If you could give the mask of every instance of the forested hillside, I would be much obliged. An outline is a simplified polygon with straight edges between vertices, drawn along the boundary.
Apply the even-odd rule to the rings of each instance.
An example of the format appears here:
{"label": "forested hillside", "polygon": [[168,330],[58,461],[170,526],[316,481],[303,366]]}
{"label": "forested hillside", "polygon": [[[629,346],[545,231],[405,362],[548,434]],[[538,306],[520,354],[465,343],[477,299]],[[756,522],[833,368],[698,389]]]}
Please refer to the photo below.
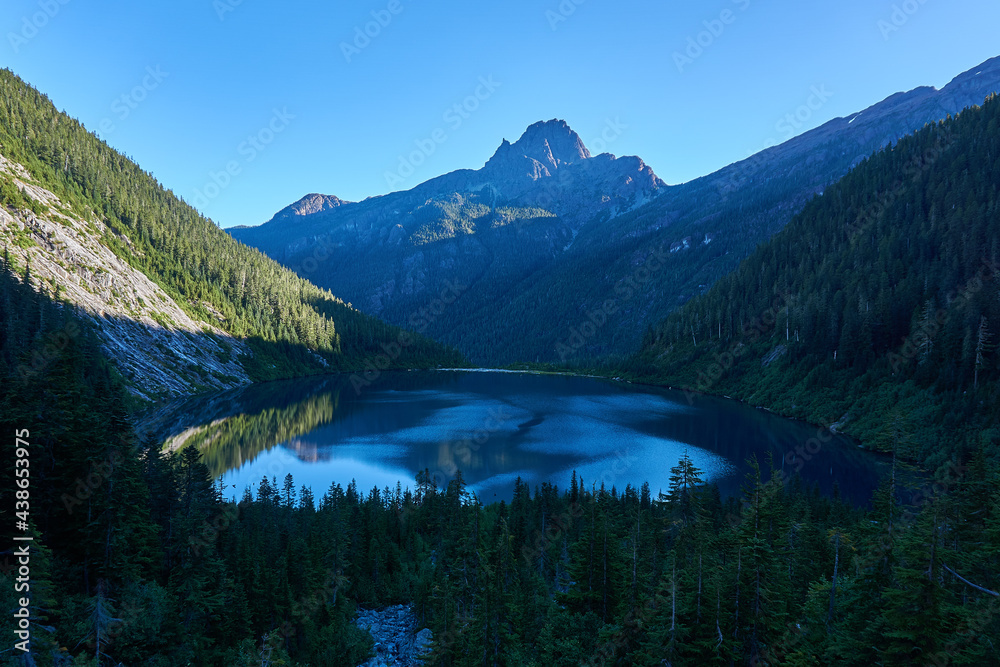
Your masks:
{"label": "forested hillside", "polygon": [[744,261],[737,270],[656,327],[630,368],[642,377],[699,391],[725,394],[852,433],[868,444],[937,466],[980,449],[995,459],[1000,455],[1000,365],[996,346],[1000,325],[1000,102],[996,96],[944,123],[931,125],[866,161],[812,202],[786,228]]}
{"label": "forested hillside", "polygon": [[[25,167],[37,185],[59,196],[62,213],[82,221],[97,220],[110,230],[99,239],[106,248],[153,280],[194,319],[209,322],[250,345],[253,354],[241,359],[252,378],[261,379],[327,370],[360,369],[384,352],[383,346],[398,342],[400,330],[355,310],[326,290],[320,289],[252,249],[243,246],[155,181],[152,176],[85,130],[79,123],[57,110],[48,99],[5,69],[0,75],[0,153]],[[458,355],[417,334],[391,360],[393,366],[418,366],[462,363]],[[32,202],[6,184],[4,204],[16,212],[23,201]],[[23,241],[30,253],[51,251],[28,239]]]}
{"label": "forested hillside", "polygon": [[[411,602],[419,622],[433,630],[430,665],[673,665],[988,664],[1000,659],[993,637],[1000,633],[1000,488],[982,455],[974,457],[897,502],[888,482],[877,492],[871,511],[854,509],[767,468],[750,473],[741,497],[722,502],[717,488],[700,484],[700,474],[686,457],[674,467],[666,495],[652,498],[648,488],[607,489],[573,475],[564,490],[545,484],[533,490],[517,480],[512,502],[483,506],[457,478],[441,490],[422,472],[411,490],[297,487],[292,477],[263,479],[238,502],[226,502],[194,446],[160,456],[137,439],[125,414],[123,389],[85,325],[31,381],[8,372],[57,339],[73,321],[71,314],[5,273],[0,276],[0,363],[7,374],[0,386],[0,426],[6,433],[28,428],[31,470],[30,657],[6,650],[0,660],[12,665],[355,667],[369,654],[371,638],[351,624],[356,608]],[[16,559],[10,547],[1,555],[0,601],[15,610]],[[1,442],[4,474],[13,479],[16,438]],[[0,499],[0,521],[14,526],[12,493],[7,485]]]}

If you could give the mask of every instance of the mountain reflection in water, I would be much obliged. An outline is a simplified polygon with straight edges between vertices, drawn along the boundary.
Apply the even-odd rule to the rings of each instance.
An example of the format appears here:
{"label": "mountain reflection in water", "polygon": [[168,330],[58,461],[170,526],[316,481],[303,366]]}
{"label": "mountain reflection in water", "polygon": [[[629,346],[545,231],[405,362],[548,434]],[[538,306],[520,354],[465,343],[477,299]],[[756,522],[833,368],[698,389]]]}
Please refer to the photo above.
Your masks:
{"label": "mountain reflection in water", "polygon": [[861,450],[848,439],[727,400],[698,396],[690,406],[682,393],[582,377],[498,372],[423,371],[388,373],[358,393],[346,376],[327,376],[268,383],[174,402],[144,416],[139,429],[171,451],[194,444],[214,476],[224,478],[228,496],[241,496],[246,486],[255,489],[263,476],[281,481],[288,474],[320,496],[335,482],[345,486],[355,479],[359,489],[412,487],[416,472],[427,469],[441,487],[460,469],[470,489],[484,501],[510,499],[517,476],[534,486],[546,481],[566,488],[574,470],[587,486],[624,488],[649,483],[653,495],[667,486],[669,471],[685,451],[725,496],[738,495],[750,458],[755,455],[766,473],[769,456],[775,467],[831,496],[835,492],[857,504],[867,504],[886,464],[882,458]]}

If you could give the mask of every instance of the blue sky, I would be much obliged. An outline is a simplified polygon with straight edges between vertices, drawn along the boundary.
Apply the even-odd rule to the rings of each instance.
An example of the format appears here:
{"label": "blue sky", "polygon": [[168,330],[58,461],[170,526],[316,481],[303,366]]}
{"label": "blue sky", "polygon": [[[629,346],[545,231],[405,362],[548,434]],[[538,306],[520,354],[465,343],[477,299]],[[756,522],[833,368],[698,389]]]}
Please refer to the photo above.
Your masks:
{"label": "blue sky", "polygon": [[[954,76],[999,53],[1000,4],[992,0],[814,0],[808,2],[737,0],[685,3],[638,0],[434,0],[388,0],[269,2],[261,0],[177,0],[167,3],[67,0],[6,0],[0,62],[221,225],[258,224],[307,192],[324,192],[353,201],[403,188],[458,168],[480,168],[504,138],[514,141],[533,121],[562,117],[592,146],[620,155],[640,155],[667,183],[679,183],[712,172],[769,144],[920,85],[943,86]],[[805,122],[792,127],[782,120],[808,101],[815,86],[826,98]]]}

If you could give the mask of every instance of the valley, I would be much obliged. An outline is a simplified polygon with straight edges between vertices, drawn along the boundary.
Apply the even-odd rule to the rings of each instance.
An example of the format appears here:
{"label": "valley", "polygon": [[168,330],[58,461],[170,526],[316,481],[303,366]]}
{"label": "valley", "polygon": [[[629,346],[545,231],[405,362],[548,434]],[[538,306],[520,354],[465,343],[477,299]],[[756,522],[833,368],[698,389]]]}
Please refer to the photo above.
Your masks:
{"label": "valley", "polygon": [[[934,87],[921,86],[804,131],[808,118],[783,116],[788,140],[694,180],[669,185],[642,157],[593,153],[565,119],[532,122],[513,143],[504,137],[482,168],[452,170],[403,191],[357,197],[307,193],[259,225],[222,228],[205,213],[215,205],[259,212],[266,198],[328,178],[331,193],[369,162],[345,149],[357,133],[383,152],[394,124],[407,124],[428,84],[405,68],[448,54],[425,72],[463,71],[440,96],[467,89],[477,50],[491,51],[519,34],[539,53],[558,46],[581,60],[559,59],[560,75],[585,71],[588,84],[603,65],[588,51],[611,34],[588,27],[599,6],[563,7],[550,35],[480,29],[469,6],[450,17],[474,36],[476,49],[461,49],[462,30],[414,50],[382,53],[411,25],[445,13],[394,3],[343,29],[345,70],[333,73],[313,51],[317,40],[286,38],[283,13],[230,3],[213,29],[239,35],[253,17],[274,39],[235,66],[222,57],[208,90],[171,64],[171,104],[200,89],[198,122],[131,96],[138,140],[122,118],[115,133],[163,173],[182,155],[185,171],[232,153],[229,136],[269,136],[268,145],[226,171],[229,180],[160,180],[10,69],[0,71],[0,401],[1,465],[0,523],[17,529],[0,552],[0,599],[9,610],[2,664],[50,667],[353,667],[372,664],[479,665],[976,665],[998,663],[1000,576],[1000,56]],[[616,96],[570,92],[534,57],[520,78],[473,74],[478,92],[458,107],[469,146],[481,146],[497,118],[550,117],[547,93],[572,109],[607,110]],[[682,63],[679,92],[759,20],[746,2],[725,38],[702,19],[711,41]],[[245,135],[243,107],[261,103],[284,120],[265,135]],[[99,67],[58,91],[87,114],[94,102],[78,89],[109,75]],[[641,68],[610,77],[639,95],[651,75]],[[766,102],[762,93],[733,104],[733,122]],[[377,88],[399,93],[396,106],[371,104]],[[197,183],[190,205],[165,183]],[[461,144],[422,131],[435,153]]]}

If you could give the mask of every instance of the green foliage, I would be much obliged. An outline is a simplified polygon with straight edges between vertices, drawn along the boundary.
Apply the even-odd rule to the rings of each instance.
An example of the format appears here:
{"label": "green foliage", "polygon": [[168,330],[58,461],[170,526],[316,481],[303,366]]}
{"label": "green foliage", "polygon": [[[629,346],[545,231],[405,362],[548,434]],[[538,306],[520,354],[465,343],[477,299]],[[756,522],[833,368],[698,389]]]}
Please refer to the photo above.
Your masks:
{"label": "green foliage", "polygon": [[4,172],[0,172],[0,205],[16,209],[27,208],[26,198],[8,174]]}

